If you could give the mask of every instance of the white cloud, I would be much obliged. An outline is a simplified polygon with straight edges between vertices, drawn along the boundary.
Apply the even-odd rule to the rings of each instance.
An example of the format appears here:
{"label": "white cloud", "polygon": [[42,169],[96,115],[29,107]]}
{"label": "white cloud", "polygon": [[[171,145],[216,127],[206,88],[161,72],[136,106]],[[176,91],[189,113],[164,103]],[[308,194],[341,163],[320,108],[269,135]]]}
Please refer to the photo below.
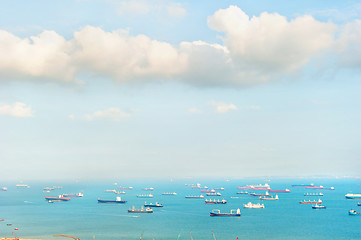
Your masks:
{"label": "white cloud", "polygon": [[192,113],[197,114],[203,113],[203,111],[193,107],[193,108],[188,109],[188,112]]}
{"label": "white cloud", "polygon": [[85,115],[86,120],[91,121],[95,119],[106,119],[114,121],[118,121],[124,118],[128,118],[131,117],[131,114],[126,112],[121,111],[119,108],[110,108],[105,110],[95,111],[94,113]]}
{"label": "white cloud", "polygon": [[223,103],[225,102],[218,102],[213,100],[211,101],[210,102],[211,105],[216,107],[215,113],[216,112],[217,113],[226,113],[232,110],[238,110],[237,106],[233,104]]}
{"label": "white cloud", "polygon": [[12,105],[10,105],[4,104],[0,105],[0,115],[5,115],[9,116],[22,118],[33,117],[33,111],[31,107],[27,107],[26,104],[19,102],[17,102]]}
{"label": "white cloud", "polygon": [[168,15],[174,18],[179,18],[185,16],[187,12],[183,6],[179,3],[174,3],[168,6],[167,7],[167,11]]}

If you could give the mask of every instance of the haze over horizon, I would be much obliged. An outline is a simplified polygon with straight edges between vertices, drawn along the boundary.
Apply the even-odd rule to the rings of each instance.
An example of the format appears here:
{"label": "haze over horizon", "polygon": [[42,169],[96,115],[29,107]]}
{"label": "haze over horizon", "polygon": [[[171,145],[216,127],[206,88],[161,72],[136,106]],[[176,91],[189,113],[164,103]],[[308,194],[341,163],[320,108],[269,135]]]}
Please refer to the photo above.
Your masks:
{"label": "haze over horizon", "polygon": [[125,0],[117,1],[79,0],[55,1],[2,1],[0,11],[0,180],[85,179],[213,177],[221,178],[276,176],[349,176],[360,177],[361,157],[361,81],[361,4],[357,1],[291,1],[225,1]]}

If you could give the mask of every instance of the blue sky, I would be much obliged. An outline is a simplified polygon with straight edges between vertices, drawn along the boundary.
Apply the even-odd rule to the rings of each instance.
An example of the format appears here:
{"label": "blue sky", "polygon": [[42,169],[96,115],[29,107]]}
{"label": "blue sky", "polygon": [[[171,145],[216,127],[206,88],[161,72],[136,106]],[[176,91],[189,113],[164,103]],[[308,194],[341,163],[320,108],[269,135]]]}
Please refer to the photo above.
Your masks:
{"label": "blue sky", "polygon": [[360,176],[361,102],[360,92],[361,48],[361,4],[356,1],[185,1],[161,0],[139,1],[131,0],[113,1],[80,0],[74,1],[2,1],[0,11],[0,140],[1,180],[56,179],[111,179],[135,177],[168,178],[199,177],[302,176],[326,175],[337,176]]}

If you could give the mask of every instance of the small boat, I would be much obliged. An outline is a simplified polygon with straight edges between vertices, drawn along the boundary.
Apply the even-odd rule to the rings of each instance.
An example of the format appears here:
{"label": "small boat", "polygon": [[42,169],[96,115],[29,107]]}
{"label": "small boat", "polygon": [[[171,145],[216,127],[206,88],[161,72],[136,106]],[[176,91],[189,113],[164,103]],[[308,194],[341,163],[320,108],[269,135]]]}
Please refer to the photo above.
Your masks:
{"label": "small boat", "polygon": [[282,190],[271,190],[270,188],[269,192],[282,193],[289,193],[292,192],[288,189]]}
{"label": "small boat", "polygon": [[345,195],[346,199],[356,199],[361,198],[361,194],[353,194],[349,193]]}
{"label": "small boat", "polygon": [[45,198],[48,202],[49,200],[56,201],[69,201],[70,199],[69,197],[65,197],[62,195],[57,196],[59,197],[45,197]]}
{"label": "small boat", "polygon": [[118,187],[119,190],[133,190],[133,187]]}
{"label": "small boat", "polygon": [[322,196],[325,194],[321,193],[305,193],[304,196]]}
{"label": "small boat", "polygon": [[80,191],[79,193],[64,194],[63,195],[64,197],[75,198],[79,198],[83,197],[83,195]]}
{"label": "small boat", "polygon": [[317,201],[313,200],[313,201],[310,200],[306,201],[306,200],[298,202],[301,204],[321,204],[322,202],[322,200],[320,199]]}
{"label": "small boat", "polygon": [[358,203],[357,206],[361,206],[361,203]]}
{"label": "small boat", "polygon": [[162,195],[177,195],[177,193],[175,192],[164,192],[166,193],[162,193]]}
{"label": "small boat", "polygon": [[121,197],[116,197],[116,199],[114,200],[108,200],[98,199],[98,203],[118,203],[122,204],[128,202],[126,201],[121,199]]}
{"label": "small boat", "polygon": [[226,204],[227,202],[228,201],[224,199],[220,200],[219,199],[217,200],[213,199],[215,200],[209,199],[208,201],[206,198],[205,203],[206,204]]}
{"label": "small boat", "polygon": [[267,190],[265,194],[262,194],[250,193],[249,196],[256,197],[271,197],[273,196],[269,194]]}
{"label": "small boat", "polygon": [[128,210],[128,213],[153,213],[153,210],[152,209],[148,207],[145,209],[143,208],[145,207],[141,206],[141,209],[135,209],[134,205],[132,208]]}
{"label": "small boat", "polygon": [[145,203],[144,206],[145,207],[163,207],[163,205],[157,202],[155,204],[149,203],[150,204]]}
{"label": "small boat", "polygon": [[326,209],[326,206],[315,204],[315,205],[311,207],[314,209]]}
{"label": "small boat", "polygon": [[360,215],[361,213],[361,212],[356,212],[356,211],[352,209],[349,211],[349,215]]}
{"label": "small boat", "polygon": [[263,200],[279,200],[278,195],[275,195],[274,199],[273,197],[261,197],[258,199]]}
{"label": "small boat", "polygon": [[190,196],[185,196],[185,198],[196,199],[202,199],[205,197],[203,195],[195,196],[188,195]]}
{"label": "small boat", "polygon": [[222,194],[218,192],[219,193],[214,192],[212,193],[206,193],[207,196],[221,196]]}
{"label": "small boat", "polygon": [[214,190],[219,191],[224,191],[224,188],[222,187],[220,188],[214,188]]}
{"label": "small boat", "polygon": [[3,188],[0,188],[0,191],[5,191],[9,190],[5,187],[1,187]]}
{"label": "small boat", "polygon": [[223,216],[236,217],[240,217],[241,215],[240,209],[239,208],[236,210],[231,210],[230,213],[221,213],[220,210],[216,209],[214,209],[210,212],[210,216],[220,216],[225,217]]}
{"label": "small boat", "polygon": [[246,191],[244,192],[237,192],[237,194],[247,194],[248,196],[248,192]]}
{"label": "small boat", "polygon": [[146,191],[153,191],[155,189],[151,187],[152,188],[144,188],[141,190]]}
{"label": "small boat", "polygon": [[143,194],[145,195],[140,194],[136,196],[139,198],[152,198],[155,197],[151,194]]}
{"label": "small boat", "polygon": [[250,202],[248,203],[243,205],[244,208],[264,208],[264,204],[256,203],[258,204],[253,204]]}

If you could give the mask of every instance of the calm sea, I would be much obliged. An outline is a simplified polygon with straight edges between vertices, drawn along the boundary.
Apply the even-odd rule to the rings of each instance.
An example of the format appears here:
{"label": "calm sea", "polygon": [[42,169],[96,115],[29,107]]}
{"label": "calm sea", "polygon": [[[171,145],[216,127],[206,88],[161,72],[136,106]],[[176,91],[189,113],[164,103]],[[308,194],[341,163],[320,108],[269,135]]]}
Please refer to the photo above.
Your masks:
{"label": "calm sea", "polygon": [[[51,182],[35,183],[27,182],[31,187],[27,189],[19,189],[15,187],[15,183],[0,183],[0,187],[7,186],[8,192],[0,192],[0,218],[5,219],[0,225],[0,237],[11,237],[13,232],[21,238],[64,239],[52,235],[59,234],[72,235],[84,239],[118,240],[123,239],[139,239],[142,234],[142,239],[175,239],[191,239],[198,240],[213,239],[212,230],[217,240],[256,239],[361,239],[361,216],[349,216],[348,211],[352,208],[360,212],[361,208],[357,206],[357,200],[345,200],[345,193],[361,193],[361,180],[355,179],[320,179],[272,180],[268,182],[272,189],[290,189],[292,193],[277,193],[280,199],[276,201],[264,201],[265,209],[244,209],[242,205],[249,202],[256,203],[261,201],[256,198],[245,195],[237,195],[237,186],[244,186],[250,184],[264,184],[265,180],[249,179],[225,181],[221,180],[204,180],[176,181],[118,181],[118,186],[132,186],[135,190],[126,190],[126,195],[118,195],[129,202],[125,204],[98,204],[96,199],[115,199],[116,194],[103,192],[107,189],[117,189],[113,182],[89,182],[67,183]],[[186,187],[184,183],[198,183],[211,188],[225,187],[219,199],[225,199],[229,202],[224,205],[206,205],[202,199],[185,199],[185,195],[200,195],[200,190]],[[300,200],[318,199],[318,197],[306,198],[303,194],[308,192],[321,192],[325,195],[321,198],[327,209],[323,210],[313,210],[310,205],[299,204]],[[133,205],[138,208],[146,201],[163,203],[164,208],[154,208],[154,214],[131,214],[126,211]],[[81,191],[85,197],[65,202],[49,203],[45,201],[44,196],[56,196],[63,193],[76,193]],[[223,213],[237,208],[241,209],[242,217],[210,217],[209,212],[213,209],[220,209]],[[310,184],[336,187],[334,191],[316,190],[309,190],[302,188],[292,188],[291,184]],[[140,189],[153,186],[154,199],[146,199],[136,198],[137,194],[151,193]],[[53,191],[49,193],[43,193],[43,188],[59,184],[63,189]],[[163,196],[162,192],[177,192],[178,196]]]}

